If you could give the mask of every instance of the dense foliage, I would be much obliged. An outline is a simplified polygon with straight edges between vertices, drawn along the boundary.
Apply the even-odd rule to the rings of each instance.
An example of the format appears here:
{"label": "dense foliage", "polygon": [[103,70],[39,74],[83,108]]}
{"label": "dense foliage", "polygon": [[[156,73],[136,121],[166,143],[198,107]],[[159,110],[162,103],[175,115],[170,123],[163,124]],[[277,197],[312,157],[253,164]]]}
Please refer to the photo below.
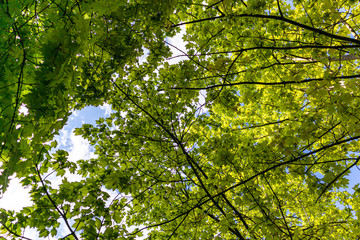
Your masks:
{"label": "dense foliage", "polygon": [[[18,212],[1,209],[1,236],[16,239],[29,239],[22,231],[28,227],[37,229],[41,237],[54,236],[65,239],[135,239],[147,231],[146,236],[152,239],[352,239],[360,237],[360,206],[358,185],[350,194],[346,177],[351,170],[355,170],[359,160],[360,116],[359,28],[360,5],[357,1],[273,0],[235,1],[229,0],[186,1],[170,0],[0,0],[0,117],[1,191],[5,193],[11,177],[20,178],[24,187],[30,188],[33,205]],[[105,103],[110,104],[114,112],[108,117],[99,119],[96,125],[86,124],[75,131],[95,147],[96,158],[88,160],[68,161],[66,150],[56,148],[57,143],[53,140],[66,123],[72,111],[89,105],[99,106]],[[186,51],[181,55],[171,56],[170,48],[177,48],[169,39],[185,28]],[[80,181],[70,181],[63,175],[67,172],[82,176]],[[47,177],[56,175],[62,178],[62,183],[55,187]],[[59,232],[60,223],[64,225],[67,232]],[[119,194],[110,198],[109,190]],[[168,60],[181,58],[176,64]],[[28,115],[20,109],[28,109]]]}

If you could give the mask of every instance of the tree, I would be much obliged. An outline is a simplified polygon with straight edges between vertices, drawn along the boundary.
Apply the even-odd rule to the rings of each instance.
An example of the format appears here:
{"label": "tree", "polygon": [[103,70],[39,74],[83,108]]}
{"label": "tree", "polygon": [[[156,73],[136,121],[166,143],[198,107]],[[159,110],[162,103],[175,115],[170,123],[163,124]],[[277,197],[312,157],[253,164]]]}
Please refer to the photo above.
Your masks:
{"label": "tree", "polygon": [[[20,178],[24,186],[31,187],[31,195],[34,205],[16,213],[1,209],[2,232],[15,238],[29,239],[21,234],[25,227],[37,228],[41,236],[57,236],[61,219],[69,232],[62,239],[126,239],[139,237],[146,228],[150,239],[350,239],[360,236],[358,216],[359,185],[349,194],[347,174],[358,165],[359,133],[358,95],[359,73],[358,64],[360,41],[358,37],[359,4],[354,1],[240,1],[94,1],[36,1],[1,1],[1,82],[1,126],[2,191],[6,191],[10,175]],[[89,105],[97,106],[108,102],[114,111],[109,118],[100,118],[95,126],[86,124],[75,132],[89,140],[96,150],[97,157],[90,160],[68,161],[66,150],[51,150],[57,145],[53,138],[65,124],[71,111]],[[185,26],[186,51],[180,56],[171,57],[169,38],[179,32],[181,26]],[[64,177],[59,187],[52,187],[47,174],[63,176],[66,171],[80,175],[83,180],[70,182]],[[187,57],[176,64],[169,64],[168,59]],[[106,189],[115,191],[120,194],[112,200]],[[29,109],[28,116],[18,111],[22,105]],[[138,61],[146,53],[146,61]],[[131,231],[128,226],[139,226]]]}

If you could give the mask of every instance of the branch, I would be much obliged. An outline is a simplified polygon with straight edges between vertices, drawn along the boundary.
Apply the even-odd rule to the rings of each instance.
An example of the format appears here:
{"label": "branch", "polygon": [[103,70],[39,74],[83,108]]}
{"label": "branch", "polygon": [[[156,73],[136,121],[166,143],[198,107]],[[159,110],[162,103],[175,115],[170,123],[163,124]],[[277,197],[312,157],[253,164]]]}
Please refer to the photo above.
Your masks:
{"label": "branch", "polygon": [[288,234],[291,240],[293,239],[292,236],[292,234],[290,230],[285,216],[282,208],[281,205],[280,201],[277,195],[271,186],[270,182],[268,180],[264,174],[264,177],[267,183],[270,188],[270,189],[275,197],[278,203],[278,206],[280,210],[282,216],[284,220],[285,226],[288,232]]}
{"label": "branch", "polygon": [[358,40],[359,38],[359,37],[355,30],[351,27],[349,23],[344,20],[346,19],[341,18],[341,21],[348,29],[354,36],[354,38]]}
{"label": "branch", "polygon": [[349,55],[345,55],[337,57],[323,57],[318,59],[308,58],[296,57],[290,58],[292,57],[286,57],[282,59],[297,61],[315,62],[318,62],[325,59],[331,62],[336,61],[348,61],[360,59],[360,57],[352,54],[347,54]]}
{"label": "branch", "polygon": [[249,230],[249,227],[245,221],[245,220],[242,215],[233,205],[228,199],[225,195],[226,194],[222,194],[222,196],[225,201],[235,213],[239,218],[247,230]]}
{"label": "branch", "polygon": [[38,176],[39,177],[44,190],[47,196],[51,203],[64,220],[67,227],[71,233],[71,234],[76,240],[80,240],[79,239],[76,234],[71,227],[67,219],[67,218],[59,208],[50,195],[47,190],[46,187],[45,183],[44,183],[39,171],[37,164],[35,166]]}
{"label": "branch", "polygon": [[[237,236],[241,239],[242,237],[237,229],[232,229],[234,228],[229,227],[229,231],[233,233],[233,234]],[[212,214],[207,211],[205,211],[203,212],[215,221],[218,222],[220,222],[220,220]],[[202,209],[200,205],[199,207],[201,209]]]}
{"label": "branch", "polygon": [[[350,45],[352,44],[348,45],[328,45],[330,46],[324,45],[310,45],[290,46],[286,47],[268,46],[260,46],[229,51],[213,52],[208,53],[204,54],[196,54],[190,55],[186,54],[182,55],[178,55],[173,57],[168,58],[168,61],[169,60],[180,57],[185,57],[206,56],[224,54],[236,53],[240,53],[248,51],[265,49],[266,50],[286,50],[307,49],[341,49],[356,48],[360,48],[360,44]],[[352,60],[357,59],[357,58],[350,54],[351,55],[344,55],[345,58],[341,60]],[[309,60],[308,58],[300,58],[298,59],[305,60]],[[330,60],[337,59],[339,58],[328,58]],[[317,61],[315,60],[309,59],[313,61]],[[323,59],[325,58],[320,58]]]}
{"label": "branch", "polygon": [[[335,142],[327,145],[311,152],[304,154],[300,156],[287,161],[276,164],[256,174],[251,177],[236,184],[220,192],[213,196],[213,197],[217,197],[224,193],[225,193],[252,180],[258,177],[259,176],[264,174],[274,169],[287,164],[295,162],[301,159],[319,152],[338,145],[355,140],[360,139],[360,136],[356,136],[344,140]],[[203,205],[205,202],[204,200]]]}
{"label": "branch", "polygon": [[269,209],[265,209],[264,211],[264,209],[254,195],[248,187],[249,186],[245,185],[246,188],[258,207],[259,207],[260,211],[265,217],[268,221],[270,221],[278,230],[279,228],[279,231],[286,235],[286,232],[278,226],[274,220],[270,218],[270,212],[268,215],[267,212],[269,212]]}
{"label": "branch", "polygon": [[[241,82],[222,84],[214,85],[203,87],[175,87],[170,89],[173,89],[180,90],[184,89],[189,90],[205,90],[220,87],[229,86],[244,85],[248,84],[249,85],[263,85],[272,86],[290,84],[298,84],[310,82],[315,81],[321,81],[326,80],[323,78],[316,78],[312,79],[307,79],[299,81],[269,82],[254,82],[256,81],[248,82]],[[331,79],[349,79],[356,78],[360,77],[360,73],[356,75],[346,76],[340,76],[334,77]]]}
{"label": "branch", "polygon": [[237,15],[219,16],[218,16],[207,18],[194,20],[194,21],[185,22],[174,25],[172,25],[172,27],[176,27],[178,26],[197,23],[207,21],[211,21],[227,17],[231,18],[233,17],[244,18],[248,18],[248,17],[252,18],[267,19],[271,19],[279,21],[282,21],[290,24],[319,34],[322,35],[339,40],[340,40],[353,43],[360,44],[360,40],[342,36],[340,36],[324,31],[320,29],[309,26],[295,21],[281,16],[270,15],[254,14],[241,14]]}
{"label": "branch", "polygon": [[180,227],[187,217],[189,213],[188,212],[185,216],[177,226],[171,234],[168,239],[169,240],[170,240],[173,235],[175,234],[176,230]]}
{"label": "branch", "polygon": [[[187,212],[182,213],[175,217],[169,220],[155,224],[144,227],[140,229],[135,232],[130,234],[131,235],[135,235],[139,232],[144,230],[147,229],[164,225],[168,223],[172,222],[181,217],[185,215],[188,215],[189,213],[197,208],[200,208],[201,204],[202,206],[201,200],[206,197],[202,197],[195,206],[186,211]],[[209,201],[209,199],[204,201]]]}
{"label": "branch", "polygon": [[279,0],[277,0],[278,9],[281,17],[284,17],[280,6]]}
{"label": "branch", "polygon": [[[261,175],[262,175],[268,172],[281,166],[295,162],[305,157],[309,156],[337,145],[355,140],[360,139],[360,136],[356,136],[351,138],[340,141],[335,142],[327,145],[311,152],[304,154],[300,156],[287,161],[276,164],[252,176],[245,180],[241,181],[226,189],[212,196],[212,198],[218,197],[227,192],[231,190],[247,183]],[[203,205],[211,200],[212,199],[207,199],[202,202],[198,203],[197,205],[190,209],[191,210]],[[184,214],[177,216],[176,218],[180,217]]]}
{"label": "branch", "polygon": [[323,190],[317,199],[315,203],[319,202],[318,201],[331,185],[335,182],[343,175],[354,166],[359,162],[360,158],[360,156],[359,156],[354,163],[343,171],[332,180]]}
{"label": "branch", "polygon": [[22,239],[30,240],[34,240],[20,235],[13,231],[9,228],[3,223],[0,222],[3,227],[10,233],[13,235]]}

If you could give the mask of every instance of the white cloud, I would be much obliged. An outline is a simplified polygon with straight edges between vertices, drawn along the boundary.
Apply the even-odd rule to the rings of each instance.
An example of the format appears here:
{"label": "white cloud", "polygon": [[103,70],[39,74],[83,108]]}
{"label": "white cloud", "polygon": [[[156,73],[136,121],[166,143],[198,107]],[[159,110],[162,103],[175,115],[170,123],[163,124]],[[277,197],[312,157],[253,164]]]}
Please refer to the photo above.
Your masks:
{"label": "white cloud", "polygon": [[69,138],[70,132],[64,128],[59,131],[59,135],[55,136],[55,140],[56,140],[58,144],[58,148],[66,148],[69,144]]}
{"label": "white cloud", "polygon": [[69,119],[71,120],[75,120],[79,115],[79,111],[78,110],[74,110],[70,113],[72,113]]}
{"label": "white cloud", "polygon": [[75,162],[81,159],[89,159],[95,157],[95,155],[91,149],[91,146],[89,142],[81,136],[77,135],[76,136],[73,130],[70,135],[70,140],[69,155],[68,159],[73,162]]}
{"label": "white cloud", "polygon": [[[70,134],[67,130],[61,130],[60,141],[62,146],[67,150],[69,155],[67,159],[71,162],[76,162],[79,160],[83,159],[85,160],[96,157],[89,142],[89,141],[74,133],[74,129],[73,128]],[[47,178],[52,184],[50,185],[54,188],[58,188],[62,181],[63,177],[57,176],[54,173]],[[67,170],[64,176],[70,182],[80,181],[84,178],[79,175],[71,173]]]}
{"label": "white cloud", "polygon": [[100,105],[100,110],[101,108],[104,112],[105,110],[105,116],[110,116],[110,115],[112,112],[111,105],[107,103],[104,103],[101,107]]}
{"label": "white cloud", "polygon": [[[30,239],[45,240],[53,240],[57,239],[50,236],[45,238],[41,237],[39,237],[39,232],[34,228],[30,228],[28,227],[23,231],[22,236],[23,236]],[[8,236],[2,235],[1,234],[2,239],[13,239],[11,234],[6,235]]]}
{"label": "white cloud", "polygon": [[[32,206],[33,202],[32,202],[30,197],[29,190],[24,188],[21,184],[19,179],[15,178],[10,181],[9,187],[0,200],[0,207],[8,210],[19,211],[25,207]],[[28,227],[24,230],[22,235],[26,237],[32,239],[45,240],[54,240],[58,237],[50,237],[43,238],[39,237],[39,233],[37,229]],[[65,236],[68,231],[69,231],[61,218],[60,221],[60,226],[58,229],[58,234]],[[5,239],[12,239],[11,235],[7,236],[3,234],[1,236]]]}
{"label": "white cloud", "polygon": [[49,240],[54,240],[57,239],[50,236],[45,238],[39,237],[39,233],[36,229],[32,228],[26,228],[24,231],[23,236],[24,236],[31,239],[36,239],[40,240],[44,239]]}
{"label": "white cloud", "polygon": [[10,180],[10,184],[6,192],[1,196],[0,203],[0,207],[9,210],[19,211],[25,207],[31,206],[33,204],[30,198],[29,189],[25,189],[20,182],[20,179],[16,178]]}

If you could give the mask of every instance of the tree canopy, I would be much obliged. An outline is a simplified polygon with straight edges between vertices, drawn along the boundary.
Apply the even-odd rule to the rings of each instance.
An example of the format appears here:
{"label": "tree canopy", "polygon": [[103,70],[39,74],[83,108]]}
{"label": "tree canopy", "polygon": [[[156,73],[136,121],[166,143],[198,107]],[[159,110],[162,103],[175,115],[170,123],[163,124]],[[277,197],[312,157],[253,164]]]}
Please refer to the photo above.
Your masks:
{"label": "tree canopy", "polygon": [[[360,237],[359,200],[360,189],[357,184],[351,192],[347,175],[358,166],[360,141],[359,48],[360,3],[352,0],[329,1],[301,0],[256,0],[252,1],[212,0],[0,0],[0,151],[1,193],[6,192],[11,178],[20,178],[23,186],[29,188],[33,205],[18,212],[0,209],[1,237],[12,239],[31,239],[22,233],[25,228],[35,228],[41,237],[55,236],[64,239],[135,239],[145,234],[150,239],[354,239]],[[70,161],[66,150],[57,148],[54,138],[64,126],[72,112],[88,106],[99,106],[109,103],[113,111],[109,117],[100,118],[95,125],[86,124],[74,131],[94,145],[96,158]],[[169,40],[185,28],[186,49],[180,55],[172,56],[171,50],[178,47]],[[76,174],[82,179],[75,182],[66,178],[66,172]],[[61,185],[54,186],[48,176],[62,177]],[[60,223],[65,225],[66,233],[59,231]],[[109,190],[119,194],[111,198]],[[180,58],[175,64],[168,60]]]}

